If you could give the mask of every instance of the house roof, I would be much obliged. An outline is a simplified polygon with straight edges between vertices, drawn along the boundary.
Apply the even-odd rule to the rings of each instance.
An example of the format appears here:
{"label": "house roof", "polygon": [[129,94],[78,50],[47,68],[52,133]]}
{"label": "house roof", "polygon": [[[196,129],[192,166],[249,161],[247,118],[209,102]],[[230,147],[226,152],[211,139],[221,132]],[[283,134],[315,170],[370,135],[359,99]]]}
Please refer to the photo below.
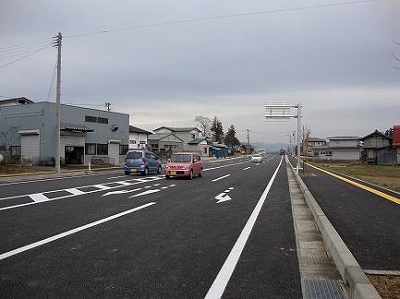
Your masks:
{"label": "house roof", "polygon": [[379,137],[391,140],[391,138],[382,133],[377,130],[374,131],[374,132],[360,139],[362,141],[366,140],[366,139]]}
{"label": "house roof", "polygon": [[308,140],[310,142],[326,142],[326,140],[321,138],[315,137],[309,137]]}
{"label": "house roof", "polygon": [[151,141],[155,141],[163,139],[169,136],[172,136],[182,141],[183,141],[182,139],[171,133],[155,133],[157,134],[153,134],[149,136],[148,135],[148,140]]}
{"label": "house roof", "polygon": [[328,137],[328,138],[330,141],[333,140],[360,140],[360,137],[356,136],[336,136],[332,137]]}
{"label": "house roof", "polygon": [[153,134],[153,133],[137,127],[129,125],[129,132],[131,133],[135,133],[150,134],[148,135],[152,134]]}
{"label": "house roof", "polygon": [[21,97],[17,98],[12,98],[4,100],[0,100],[0,106],[14,103],[15,105],[19,105],[28,104],[34,103],[34,102],[24,97]]}
{"label": "house roof", "polygon": [[196,127],[169,127],[163,126],[154,130],[154,131],[158,131],[162,129],[167,129],[173,132],[189,132],[193,130],[195,130],[199,132],[202,132]]}
{"label": "house roof", "polygon": [[206,138],[204,137],[200,138],[196,138],[188,142],[188,144],[194,144],[192,145],[199,144],[201,142],[206,140]]}

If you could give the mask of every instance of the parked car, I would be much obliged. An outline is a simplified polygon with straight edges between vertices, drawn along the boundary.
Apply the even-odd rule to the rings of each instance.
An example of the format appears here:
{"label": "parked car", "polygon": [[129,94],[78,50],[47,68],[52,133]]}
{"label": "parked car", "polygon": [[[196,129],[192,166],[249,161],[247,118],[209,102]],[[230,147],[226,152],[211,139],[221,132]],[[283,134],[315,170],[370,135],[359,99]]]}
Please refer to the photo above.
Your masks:
{"label": "parked car", "polygon": [[259,154],[254,154],[253,156],[252,154],[251,161],[252,162],[259,163],[263,161],[263,157]]}
{"label": "parked car", "polygon": [[195,176],[202,177],[203,164],[201,158],[201,156],[196,153],[190,152],[177,152],[172,154],[171,158],[168,161],[165,167],[165,176],[168,180],[171,177],[186,177],[191,179]]}
{"label": "parked car", "polygon": [[144,150],[129,150],[125,157],[124,174],[129,175],[132,173],[140,173],[146,176],[150,172],[161,174],[162,172],[162,168],[161,163],[157,156],[153,152]]}

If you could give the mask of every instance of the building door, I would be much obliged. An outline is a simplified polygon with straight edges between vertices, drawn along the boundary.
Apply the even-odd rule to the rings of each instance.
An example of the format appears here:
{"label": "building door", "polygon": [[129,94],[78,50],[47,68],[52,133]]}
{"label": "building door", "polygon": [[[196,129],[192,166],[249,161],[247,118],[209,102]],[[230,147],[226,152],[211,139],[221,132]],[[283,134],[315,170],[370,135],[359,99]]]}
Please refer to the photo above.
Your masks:
{"label": "building door", "polygon": [[39,162],[40,150],[40,135],[21,135],[21,159],[24,161],[28,162],[28,160],[32,160],[29,162],[37,163]]}
{"label": "building door", "polygon": [[109,143],[108,152],[110,164],[116,165],[119,164],[119,143],[111,143],[111,142]]}
{"label": "building door", "polygon": [[76,146],[65,146],[65,164],[83,164],[84,162],[84,147]]}

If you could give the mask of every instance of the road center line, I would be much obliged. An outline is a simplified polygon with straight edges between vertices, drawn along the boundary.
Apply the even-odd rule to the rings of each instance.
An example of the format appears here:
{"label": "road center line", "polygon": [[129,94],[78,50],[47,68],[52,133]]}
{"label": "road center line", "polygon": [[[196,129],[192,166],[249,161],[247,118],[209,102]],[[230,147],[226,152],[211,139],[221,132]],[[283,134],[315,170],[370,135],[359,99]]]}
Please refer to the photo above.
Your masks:
{"label": "road center line", "polygon": [[251,232],[260,212],[277,174],[280,167],[282,163],[283,159],[281,157],[281,160],[266,188],[260,198],[257,204],[249,218],[245,226],[224,263],[208,292],[205,299],[216,299],[221,298],[228,283],[236,266],[242,252]]}
{"label": "road center line", "polygon": [[10,251],[2,254],[0,254],[0,260],[2,260],[18,254],[31,249],[35,248],[65,237],[79,232],[90,228],[126,215],[140,210],[148,207],[157,203],[151,202],[144,205],[119,213],[97,221],[84,225],[62,233],[53,236],[36,242]]}

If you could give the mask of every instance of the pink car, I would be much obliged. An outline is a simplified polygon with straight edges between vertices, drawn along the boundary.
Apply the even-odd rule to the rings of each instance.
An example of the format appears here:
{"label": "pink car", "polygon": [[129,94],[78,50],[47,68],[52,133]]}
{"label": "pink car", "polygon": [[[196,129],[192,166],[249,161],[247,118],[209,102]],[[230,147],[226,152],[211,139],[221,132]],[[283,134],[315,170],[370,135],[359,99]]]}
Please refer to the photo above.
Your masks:
{"label": "pink car", "polygon": [[177,152],[172,154],[171,158],[168,161],[165,168],[165,176],[168,180],[171,177],[186,177],[191,179],[195,176],[202,177],[203,164],[201,160],[201,156],[199,154],[190,152]]}

